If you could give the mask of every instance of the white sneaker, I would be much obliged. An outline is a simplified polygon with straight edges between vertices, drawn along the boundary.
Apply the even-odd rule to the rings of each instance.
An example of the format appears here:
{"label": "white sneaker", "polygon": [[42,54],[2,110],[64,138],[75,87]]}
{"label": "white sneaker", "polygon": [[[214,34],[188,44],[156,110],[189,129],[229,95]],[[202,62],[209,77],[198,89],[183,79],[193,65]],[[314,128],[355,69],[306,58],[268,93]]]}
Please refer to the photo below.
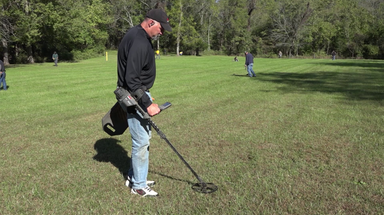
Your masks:
{"label": "white sneaker", "polygon": [[158,193],[154,191],[149,187],[148,186],[142,189],[133,189],[132,187],[131,192],[132,194],[136,194],[141,196],[144,197],[154,197],[158,196]]}
{"label": "white sneaker", "polygon": [[[131,181],[130,177],[128,176],[127,175],[127,180],[125,182],[125,186],[130,187],[128,188],[132,188],[132,184],[133,184]],[[147,179],[146,185],[150,187],[154,186],[156,183],[155,181],[148,181]]]}

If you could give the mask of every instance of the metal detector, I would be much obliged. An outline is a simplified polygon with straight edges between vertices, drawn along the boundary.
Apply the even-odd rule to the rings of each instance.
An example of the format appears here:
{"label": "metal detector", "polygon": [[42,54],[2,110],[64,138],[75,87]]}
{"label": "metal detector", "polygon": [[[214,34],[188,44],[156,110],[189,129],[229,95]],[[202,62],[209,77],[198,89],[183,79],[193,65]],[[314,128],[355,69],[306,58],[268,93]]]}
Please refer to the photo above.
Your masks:
{"label": "metal detector", "polygon": [[[111,135],[111,134],[116,135],[124,132],[128,126],[121,122],[121,120],[109,120],[107,116],[108,115],[116,117],[121,116],[121,112],[123,109],[126,113],[128,107],[134,106],[136,110],[142,114],[143,118],[148,120],[149,124],[154,128],[161,138],[165,140],[172,149],[184,163],[199,181],[199,183],[193,184],[192,189],[198,192],[203,193],[212,193],[217,191],[218,187],[212,183],[208,183],[204,182],[192,168],[185,160],[176,149],[170,142],[165,135],[157,126],[151,119],[151,118],[147,112],[145,112],[127,90],[123,88],[117,88],[114,92],[118,101],[113,108],[109,111],[105,117],[104,115],[102,122],[104,131]],[[170,102],[160,106],[159,107],[161,111],[171,106]],[[120,103],[121,109],[115,107],[117,103]],[[113,129],[118,132],[114,132],[109,129],[114,126],[116,126]],[[126,121],[126,116],[119,118]],[[118,125],[122,125],[124,128],[118,128]],[[118,112],[112,115],[113,111]],[[113,125],[113,121],[117,122]],[[111,110],[115,108],[114,111]]]}

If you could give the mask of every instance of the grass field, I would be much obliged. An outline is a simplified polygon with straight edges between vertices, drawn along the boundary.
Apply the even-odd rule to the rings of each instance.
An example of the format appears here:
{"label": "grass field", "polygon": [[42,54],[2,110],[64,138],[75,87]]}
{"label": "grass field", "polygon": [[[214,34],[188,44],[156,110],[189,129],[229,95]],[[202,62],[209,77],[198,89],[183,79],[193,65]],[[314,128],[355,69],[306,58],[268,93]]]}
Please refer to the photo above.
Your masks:
{"label": "grass field", "polygon": [[157,78],[151,93],[157,103],[171,102],[173,106],[153,119],[184,158],[204,181],[216,184],[219,190],[211,194],[202,194],[193,191],[190,186],[198,181],[167,144],[154,133],[151,143],[149,179],[158,181],[154,190],[160,193],[160,197],[150,199],[132,195],[125,186],[121,173],[126,171],[130,164],[130,142],[129,131],[120,136],[111,137],[102,131],[101,119],[115,102],[113,91],[116,85],[116,52],[111,52],[107,61],[102,57],[75,63],[61,63],[55,68],[52,63],[13,66],[7,69],[8,91],[0,90],[0,184],[1,214],[230,214],[384,214],[384,62],[364,60],[255,59],[256,78],[246,77],[242,57],[238,63],[226,56],[163,56],[157,62]]}

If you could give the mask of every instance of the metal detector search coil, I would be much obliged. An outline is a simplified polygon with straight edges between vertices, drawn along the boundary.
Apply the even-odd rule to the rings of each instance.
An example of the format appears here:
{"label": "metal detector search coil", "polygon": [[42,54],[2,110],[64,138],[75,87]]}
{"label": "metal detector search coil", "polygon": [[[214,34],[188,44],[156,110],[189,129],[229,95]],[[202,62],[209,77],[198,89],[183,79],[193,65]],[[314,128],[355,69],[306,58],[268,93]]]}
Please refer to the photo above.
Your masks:
{"label": "metal detector search coil", "polygon": [[208,193],[212,193],[216,191],[217,191],[218,187],[212,183],[197,183],[193,185],[192,188],[194,190],[197,192],[208,194]]}

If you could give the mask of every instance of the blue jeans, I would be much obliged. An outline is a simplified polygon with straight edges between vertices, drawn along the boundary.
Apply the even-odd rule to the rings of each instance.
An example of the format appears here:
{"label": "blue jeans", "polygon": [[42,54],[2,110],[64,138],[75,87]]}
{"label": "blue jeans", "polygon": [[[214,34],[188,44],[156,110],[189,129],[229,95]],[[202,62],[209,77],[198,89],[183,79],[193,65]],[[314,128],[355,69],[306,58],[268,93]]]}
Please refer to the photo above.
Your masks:
{"label": "blue jeans", "polygon": [[256,76],[253,70],[253,63],[250,63],[247,67],[247,69],[249,77],[251,77]]}
{"label": "blue jeans", "polygon": [[[148,120],[143,119],[141,114],[138,112],[133,114],[127,113],[127,119],[132,140],[132,145],[131,166],[128,172],[128,176],[130,177],[133,184],[132,188],[137,189],[145,188],[147,186],[146,184],[149,166],[149,148],[151,136],[151,129]],[[151,98],[150,92],[146,92],[149,97]]]}
{"label": "blue jeans", "polygon": [[4,88],[2,89],[7,90],[7,86],[5,78],[6,78],[6,74],[4,71],[0,77],[0,87],[2,83],[3,87]]}

